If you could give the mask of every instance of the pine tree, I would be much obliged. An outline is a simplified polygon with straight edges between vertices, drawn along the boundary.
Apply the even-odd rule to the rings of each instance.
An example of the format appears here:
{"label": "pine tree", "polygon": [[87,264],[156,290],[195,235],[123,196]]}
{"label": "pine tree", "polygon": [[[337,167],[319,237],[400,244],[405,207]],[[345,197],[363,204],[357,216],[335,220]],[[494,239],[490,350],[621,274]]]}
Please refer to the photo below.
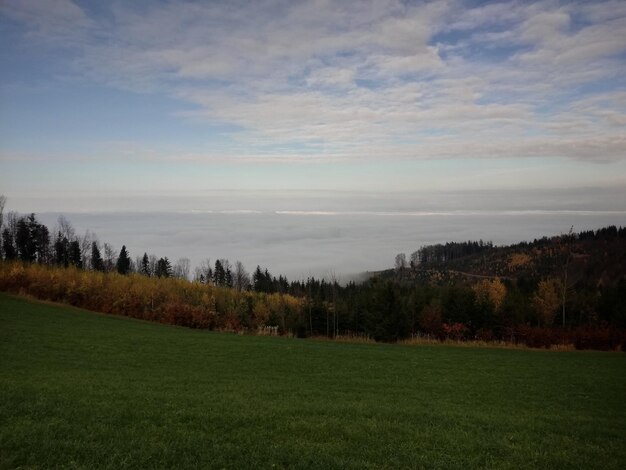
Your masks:
{"label": "pine tree", "polygon": [[158,277],[171,277],[172,273],[171,263],[167,257],[158,259],[155,275]]}
{"label": "pine tree", "polygon": [[141,274],[142,274],[146,276],[151,276],[150,263],[149,257],[148,256],[145,252],[142,258],[140,270]]}
{"label": "pine tree", "polygon": [[68,258],[69,264],[74,266],[78,268],[82,268],[83,264],[82,262],[80,244],[77,240],[72,240],[69,245]]}
{"label": "pine tree", "polygon": [[104,271],[105,269],[104,262],[101,256],[100,251],[96,242],[92,242],[91,265],[93,270],[98,271]]}
{"label": "pine tree", "polygon": [[218,286],[223,286],[225,283],[226,279],[226,275],[222,262],[218,259],[215,263],[214,273],[213,278],[214,284]]}
{"label": "pine tree", "polygon": [[67,267],[69,264],[69,260],[68,256],[69,250],[69,242],[67,238],[62,236],[60,232],[57,235],[54,245],[54,260],[57,265]]}
{"label": "pine tree", "polygon": [[9,228],[5,228],[2,233],[2,250],[4,254],[4,259],[9,260],[13,260],[17,258],[17,253],[14,244],[13,237]]}
{"label": "pine tree", "polygon": [[128,253],[126,249],[125,244],[121,250],[117,261],[116,266],[118,273],[125,275],[130,272],[130,267],[131,261]]}

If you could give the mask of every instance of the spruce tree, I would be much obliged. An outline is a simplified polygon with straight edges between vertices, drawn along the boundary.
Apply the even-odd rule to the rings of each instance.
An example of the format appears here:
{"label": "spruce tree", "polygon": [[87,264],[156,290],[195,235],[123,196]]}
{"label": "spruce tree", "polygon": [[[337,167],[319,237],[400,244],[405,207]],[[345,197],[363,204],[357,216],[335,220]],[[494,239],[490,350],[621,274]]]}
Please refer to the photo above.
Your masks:
{"label": "spruce tree", "polygon": [[72,240],[69,245],[68,260],[70,264],[78,268],[82,268],[83,264],[82,261],[80,243],[76,240]]}
{"label": "spruce tree", "polygon": [[155,275],[158,277],[170,277],[172,273],[171,263],[167,257],[158,259]]}
{"label": "spruce tree", "polygon": [[128,253],[126,249],[125,244],[121,250],[117,261],[116,266],[118,273],[125,275],[129,273],[131,261]]}
{"label": "spruce tree", "polygon": [[144,253],[141,263],[140,272],[144,275],[149,277],[151,274],[150,265],[150,261],[148,256],[147,253]]}
{"label": "spruce tree", "polygon": [[213,278],[214,284],[218,286],[222,286],[225,284],[226,276],[225,270],[224,270],[222,262],[218,259],[215,263],[214,273]]}
{"label": "spruce tree", "polygon": [[54,255],[55,261],[57,265],[67,267],[69,264],[69,260],[68,256],[69,252],[69,242],[67,238],[62,236],[60,232],[57,235],[54,245]]}
{"label": "spruce tree", "polygon": [[17,252],[14,245],[13,237],[9,228],[5,228],[2,233],[2,248],[4,255],[4,259],[9,260],[13,260],[17,258]]}
{"label": "spruce tree", "polygon": [[104,262],[101,256],[100,251],[96,242],[93,242],[92,244],[91,263],[92,269],[96,271],[104,271],[105,269]]}

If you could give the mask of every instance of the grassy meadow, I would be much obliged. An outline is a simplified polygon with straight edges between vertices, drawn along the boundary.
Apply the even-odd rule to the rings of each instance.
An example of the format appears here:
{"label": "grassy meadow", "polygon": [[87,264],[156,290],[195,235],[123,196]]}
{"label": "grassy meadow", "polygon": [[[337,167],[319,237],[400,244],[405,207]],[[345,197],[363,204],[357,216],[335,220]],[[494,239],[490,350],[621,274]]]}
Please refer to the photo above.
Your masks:
{"label": "grassy meadow", "polygon": [[626,464],[626,355],[622,353],[570,352],[342,343],[274,337],[243,336],[173,327],[0,295],[0,468],[390,468],[623,468]]}

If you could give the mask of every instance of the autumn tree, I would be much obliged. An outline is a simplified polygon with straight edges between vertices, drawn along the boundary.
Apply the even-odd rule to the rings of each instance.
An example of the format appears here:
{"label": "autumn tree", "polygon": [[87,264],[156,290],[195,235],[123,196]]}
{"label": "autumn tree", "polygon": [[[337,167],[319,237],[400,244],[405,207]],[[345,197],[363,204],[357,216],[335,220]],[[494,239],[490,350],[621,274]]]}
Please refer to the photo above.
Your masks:
{"label": "autumn tree", "polygon": [[494,280],[484,279],[473,286],[473,289],[476,294],[477,301],[481,303],[487,303],[491,305],[495,313],[499,313],[507,293],[506,285],[498,278],[492,279]]}
{"label": "autumn tree", "polygon": [[419,316],[419,325],[420,329],[429,335],[437,336],[441,333],[443,321],[443,316],[441,302],[437,299],[433,299],[429,304],[424,307]]}
{"label": "autumn tree", "polygon": [[532,299],[532,304],[540,322],[545,325],[548,326],[552,325],[556,313],[560,305],[559,292],[559,283],[554,279],[547,279],[539,282],[537,289]]}

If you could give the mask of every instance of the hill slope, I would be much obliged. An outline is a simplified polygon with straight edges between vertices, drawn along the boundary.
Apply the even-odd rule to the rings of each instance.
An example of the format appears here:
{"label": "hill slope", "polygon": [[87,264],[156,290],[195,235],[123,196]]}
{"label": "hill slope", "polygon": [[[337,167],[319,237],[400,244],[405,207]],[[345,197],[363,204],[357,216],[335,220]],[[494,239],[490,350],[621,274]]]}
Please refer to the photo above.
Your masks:
{"label": "hill slope", "polygon": [[451,468],[484,467],[517,468],[579,467],[584,468],[622,468],[626,459],[623,438],[626,428],[626,356],[612,353],[563,353],[509,350],[357,345],[221,334],[166,326],[46,304],[0,295],[0,468],[50,468],[54,467],[251,468],[393,468],[408,467]]}
{"label": "hill slope", "polygon": [[452,243],[423,247],[418,251],[427,260],[409,269],[399,272],[395,270],[387,270],[378,274],[382,277],[403,280],[437,282],[446,282],[452,280],[464,280],[471,281],[483,278],[498,277],[512,281],[535,284],[540,280],[551,277],[561,279],[567,269],[568,279],[568,288],[583,287],[595,288],[616,285],[626,278],[626,228],[607,227],[596,231],[538,239],[531,242],[523,242],[507,246],[477,245],[476,242]]}

